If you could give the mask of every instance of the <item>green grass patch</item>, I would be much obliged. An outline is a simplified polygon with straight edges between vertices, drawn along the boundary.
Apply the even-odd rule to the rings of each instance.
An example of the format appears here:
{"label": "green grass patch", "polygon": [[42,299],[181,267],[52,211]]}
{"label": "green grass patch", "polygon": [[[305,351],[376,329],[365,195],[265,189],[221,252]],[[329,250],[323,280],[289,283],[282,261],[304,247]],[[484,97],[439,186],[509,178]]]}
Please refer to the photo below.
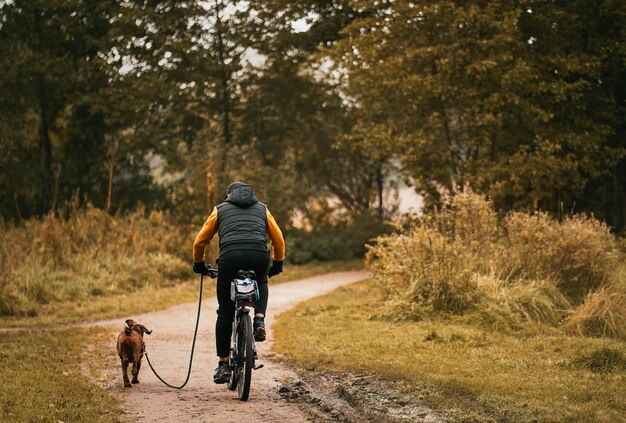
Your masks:
{"label": "green grass patch", "polygon": [[109,330],[89,328],[57,331],[52,332],[4,333],[0,336],[0,378],[3,382],[0,386],[0,421],[13,422],[120,422],[121,411],[115,398],[103,388],[94,383],[91,377],[96,376],[99,371],[97,364],[102,361],[98,348],[88,348],[89,345],[102,343],[110,334]]}
{"label": "green grass patch", "polygon": [[303,368],[330,371],[367,372],[388,380],[398,381],[399,385],[412,392],[425,385],[432,385],[435,389],[426,394],[425,401],[432,406],[472,420],[521,421],[583,421],[612,422],[623,421],[626,414],[626,375],[622,361],[626,354],[626,343],[620,340],[567,336],[556,330],[547,330],[529,324],[516,330],[498,331],[493,326],[480,324],[476,315],[469,314],[402,322],[380,317],[389,311],[383,307],[383,289],[372,279],[339,289],[327,295],[313,299],[280,316],[274,328],[276,339],[274,349]]}
{"label": "green grass patch", "polygon": [[[198,277],[191,277],[186,280],[172,281],[162,281],[160,286],[146,285],[131,292],[111,295],[94,296],[84,300],[55,302],[39,306],[36,316],[0,316],[0,327],[38,327],[80,322],[127,316],[164,309],[181,303],[197,301],[199,284]],[[362,261],[356,260],[314,263],[296,266],[287,264],[283,273],[271,279],[270,283],[275,284],[309,277],[325,273],[337,271],[353,270],[362,268]],[[203,297],[215,296],[215,280],[205,278]]]}

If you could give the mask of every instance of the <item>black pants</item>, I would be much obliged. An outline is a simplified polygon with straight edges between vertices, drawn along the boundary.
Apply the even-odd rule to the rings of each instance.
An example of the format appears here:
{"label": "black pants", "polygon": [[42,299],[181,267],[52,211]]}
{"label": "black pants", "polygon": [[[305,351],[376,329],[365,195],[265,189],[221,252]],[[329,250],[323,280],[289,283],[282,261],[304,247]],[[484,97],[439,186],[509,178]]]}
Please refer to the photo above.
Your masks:
{"label": "black pants", "polygon": [[261,299],[255,303],[255,313],[265,314],[268,301],[268,292],[267,275],[270,259],[268,251],[252,250],[232,250],[220,255],[218,266],[217,295],[218,303],[216,329],[216,341],[217,355],[221,357],[229,356],[232,327],[236,305],[230,298],[230,289],[231,283],[239,270],[255,270]]}

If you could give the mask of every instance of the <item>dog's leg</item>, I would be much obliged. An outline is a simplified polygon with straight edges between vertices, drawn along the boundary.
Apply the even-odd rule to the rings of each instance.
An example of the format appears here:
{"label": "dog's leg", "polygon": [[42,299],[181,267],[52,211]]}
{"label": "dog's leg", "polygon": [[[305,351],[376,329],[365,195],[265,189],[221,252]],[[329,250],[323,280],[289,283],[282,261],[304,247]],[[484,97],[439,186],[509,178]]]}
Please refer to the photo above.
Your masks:
{"label": "dog's leg", "polygon": [[133,363],[131,373],[133,377],[132,379],[132,383],[138,383],[137,374],[138,376],[138,370],[137,361],[136,361],[134,362]]}
{"label": "dog's leg", "polygon": [[129,380],[128,375],[128,363],[127,361],[122,359],[121,361],[122,367],[122,371],[124,386],[128,388],[132,386]]}
{"label": "dog's leg", "polygon": [[133,378],[132,383],[136,384],[140,383],[138,377],[139,372],[141,367],[141,361],[140,359],[137,363],[136,369],[136,373],[135,373]]}

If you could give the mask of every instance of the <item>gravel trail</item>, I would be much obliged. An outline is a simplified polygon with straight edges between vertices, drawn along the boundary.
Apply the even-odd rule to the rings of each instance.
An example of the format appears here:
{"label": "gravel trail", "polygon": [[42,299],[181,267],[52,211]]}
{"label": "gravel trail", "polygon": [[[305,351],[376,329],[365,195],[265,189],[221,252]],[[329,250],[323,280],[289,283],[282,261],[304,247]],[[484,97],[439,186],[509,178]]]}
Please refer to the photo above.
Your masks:
{"label": "gravel trail", "polygon": [[[124,318],[94,322],[88,325],[111,327],[112,333],[110,345],[112,353],[105,364],[105,371],[101,383],[118,392],[128,420],[143,422],[189,422],[193,421],[212,422],[246,421],[263,422],[287,422],[292,423],[310,421],[312,415],[301,405],[292,403],[279,394],[281,387],[298,379],[293,371],[271,358],[272,326],[275,316],[292,308],[302,301],[324,294],[338,287],[364,279],[370,275],[364,270],[326,274],[297,281],[270,286],[268,314],[266,321],[268,328],[268,341],[257,344],[259,360],[266,367],[253,372],[250,396],[247,402],[238,401],[235,392],[227,390],[225,385],[214,385],[212,377],[216,364],[214,345],[214,331],[217,302],[215,297],[203,298],[201,317],[191,377],[186,387],[181,390],[170,389],[160,383],[151,372],[144,357],[139,379],[141,383],[129,389],[122,388],[120,364],[115,353],[115,338],[124,325]],[[144,338],[153,364],[161,376],[171,384],[181,384],[186,374],[197,307],[196,302],[177,306],[166,310],[128,317],[143,324],[153,330],[153,334]],[[206,279],[205,284],[215,283],[214,280]]]}

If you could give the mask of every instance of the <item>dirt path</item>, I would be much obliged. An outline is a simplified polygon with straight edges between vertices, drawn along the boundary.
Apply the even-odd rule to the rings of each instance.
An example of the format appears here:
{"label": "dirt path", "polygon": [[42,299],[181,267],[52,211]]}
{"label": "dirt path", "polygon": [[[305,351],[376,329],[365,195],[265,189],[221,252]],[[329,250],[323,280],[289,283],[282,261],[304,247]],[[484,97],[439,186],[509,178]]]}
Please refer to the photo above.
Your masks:
{"label": "dirt path", "polygon": [[[252,386],[249,400],[245,403],[238,400],[235,393],[228,391],[224,385],[215,385],[212,380],[216,359],[214,351],[214,333],[216,301],[214,297],[203,299],[202,311],[191,378],[187,386],[181,390],[170,389],[161,384],[152,373],[144,360],[140,376],[140,384],[126,390],[122,388],[120,364],[114,355],[110,356],[102,382],[112,389],[121,391],[122,404],[130,421],[149,422],[163,421],[178,422],[200,421],[205,422],[252,421],[257,422],[305,422],[311,417],[304,408],[285,400],[279,392],[284,385],[293,383],[297,378],[293,371],[271,359],[272,324],[275,316],[295,306],[302,301],[328,292],[340,286],[366,278],[368,272],[357,271],[328,274],[298,281],[270,286],[270,293],[268,313],[268,341],[257,344],[260,360],[266,367],[253,373]],[[162,377],[172,384],[181,384],[186,374],[190,347],[197,306],[193,303],[180,305],[163,311],[148,313],[131,317],[154,331],[146,340],[152,363]],[[112,327],[111,351],[115,351],[115,338],[123,326],[123,318],[96,322],[89,325]]]}

